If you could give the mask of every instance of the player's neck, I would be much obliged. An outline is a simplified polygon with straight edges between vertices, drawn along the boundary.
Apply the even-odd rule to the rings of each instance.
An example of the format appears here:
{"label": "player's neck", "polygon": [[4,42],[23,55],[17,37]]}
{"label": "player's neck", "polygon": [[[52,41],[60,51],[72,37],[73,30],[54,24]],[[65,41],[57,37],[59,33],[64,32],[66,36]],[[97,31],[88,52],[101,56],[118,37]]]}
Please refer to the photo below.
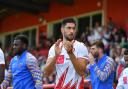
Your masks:
{"label": "player's neck", "polygon": [[23,50],[16,55],[20,56],[28,49],[23,49]]}
{"label": "player's neck", "polygon": [[67,41],[71,41],[70,42],[74,40],[68,40],[64,38],[63,39],[63,43]]}

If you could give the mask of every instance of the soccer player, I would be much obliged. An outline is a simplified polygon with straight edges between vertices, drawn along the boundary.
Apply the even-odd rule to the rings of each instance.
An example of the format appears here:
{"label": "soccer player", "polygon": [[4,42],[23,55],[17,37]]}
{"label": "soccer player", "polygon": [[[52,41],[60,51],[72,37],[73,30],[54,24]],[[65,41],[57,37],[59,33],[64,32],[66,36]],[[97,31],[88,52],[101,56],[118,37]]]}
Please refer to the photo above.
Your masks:
{"label": "soccer player", "polygon": [[42,74],[38,66],[38,63],[36,58],[30,53],[29,53],[27,49],[28,45],[28,40],[26,36],[22,35],[19,35],[15,37],[13,44],[13,48],[15,55],[12,59],[10,63],[8,73],[3,82],[1,85],[1,87],[2,89],[6,89],[8,87],[11,80],[12,78],[12,85],[13,89],[42,89]]}
{"label": "soccer player", "polygon": [[75,20],[71,18],[67,18],[62,21],[61,30],[61,32],[63,36],[63,39],[56,40],[58,41],[50,48],[47,61],[44,70],[44,74],[48,76],[49,75],[56,69],[56,84],[55,89],[84,89],[84,84],[83,77],[86,67],[88,56],[88,51],[86,47],[83,43],[76,40],[75,41],[76,30],[76,26],[77,28]]}

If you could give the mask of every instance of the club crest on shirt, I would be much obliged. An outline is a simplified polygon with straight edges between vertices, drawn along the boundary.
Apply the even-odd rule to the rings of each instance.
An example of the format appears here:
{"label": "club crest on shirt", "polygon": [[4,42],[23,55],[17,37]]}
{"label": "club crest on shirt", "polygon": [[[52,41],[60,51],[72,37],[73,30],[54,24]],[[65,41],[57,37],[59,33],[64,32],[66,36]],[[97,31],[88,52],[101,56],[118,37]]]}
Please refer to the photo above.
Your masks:
{"label": "club crest on shirt", "polygon": [[22,67],[22,63],[19,63],[18,66],[19,68]]}

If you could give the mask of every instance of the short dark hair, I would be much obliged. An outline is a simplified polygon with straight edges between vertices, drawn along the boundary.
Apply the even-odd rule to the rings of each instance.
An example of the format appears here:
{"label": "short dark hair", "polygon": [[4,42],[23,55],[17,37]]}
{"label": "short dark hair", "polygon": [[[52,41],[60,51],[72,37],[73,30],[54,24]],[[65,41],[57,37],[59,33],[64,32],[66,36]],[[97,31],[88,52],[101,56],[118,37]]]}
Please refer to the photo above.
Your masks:
{"label": "short dark hair", "polygon": [[128,49],[125,49],[124,54],[124,55],[128,55]]}
{"label": "short dark hair", "polygon": [[74,23],[76,26],[76,21],[72,18],[67,18],[63,19],[63,20],[61,25],[64,26],[68,23]]}
{"label": "short dark hair", "polygon": [[16,40],[20,40],[28,46],[28,39],[26,35],[18,35],[13,39]]}
{"label": "short dark hair", "polygon": [[105,52],[104,45],[102,41],[98,40],[99,41],[95,41],[95,42],[91,44],[91,46],[96,45],[96,47],[103,49],[103,52]]}

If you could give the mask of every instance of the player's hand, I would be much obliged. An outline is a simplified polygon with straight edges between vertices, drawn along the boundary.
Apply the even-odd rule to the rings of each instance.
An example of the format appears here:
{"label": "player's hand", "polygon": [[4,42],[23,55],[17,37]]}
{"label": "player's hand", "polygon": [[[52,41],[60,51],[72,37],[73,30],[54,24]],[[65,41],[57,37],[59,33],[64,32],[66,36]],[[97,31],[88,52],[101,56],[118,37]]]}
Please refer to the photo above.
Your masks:
{"label": "player's hand", "polygon": [[6,89],[1,83],[0,88],[1,89]]}
{"label": "player's hand", "polygon": [[93,57],[92,53],[89,53],[89,56],[90,64],[94,64],[95,63],[94,59],[94,55]]}
{"label": "player's hand", "polygon": [[67,53],[72,53],[73,51],[73,44],[75,40],[71,41],[66,41],[64,44],[65,50],[66,48]]}
{"label": "player's hand", "polygon": [[58,39],[56,43],[55,41],[55,54],[56,56],[60,55],[62,48],[62,46],[60,46],[60,42],[63,40],[59,39]]}

